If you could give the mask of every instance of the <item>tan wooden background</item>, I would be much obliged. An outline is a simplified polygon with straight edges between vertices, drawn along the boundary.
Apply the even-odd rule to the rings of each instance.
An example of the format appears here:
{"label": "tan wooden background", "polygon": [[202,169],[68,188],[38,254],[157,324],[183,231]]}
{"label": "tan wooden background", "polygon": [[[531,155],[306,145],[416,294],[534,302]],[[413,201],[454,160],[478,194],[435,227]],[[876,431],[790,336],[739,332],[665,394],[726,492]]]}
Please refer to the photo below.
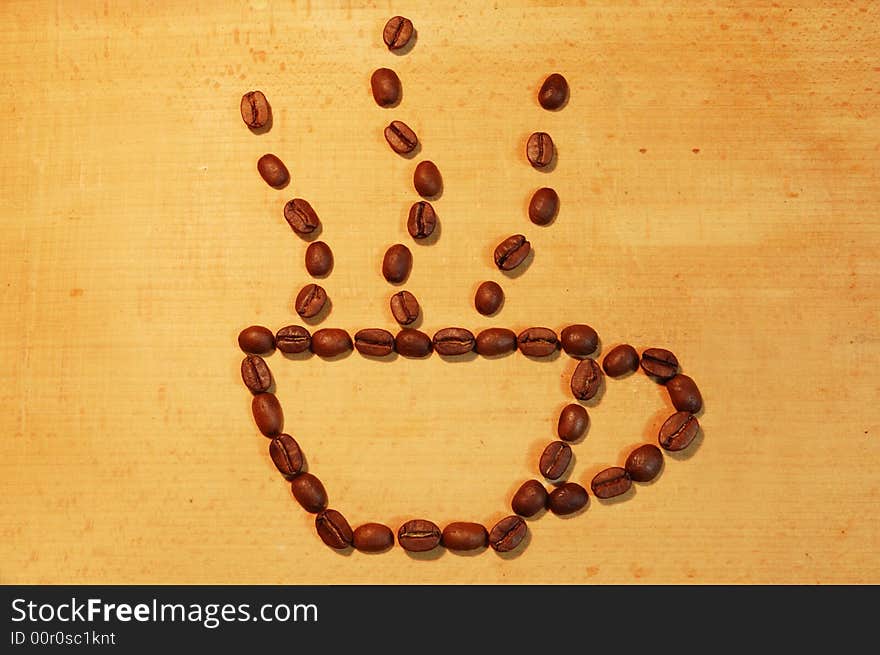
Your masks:
{"label": "tan wooden background", "polygon": [[[880,11],[872,2],[729,3],[601,2],[581,6],[556,2],[348,4],[243,2],[6,2],[0,11],[2,235],[0,242],[0,335],[0,583],[787,583],[880,582],[880,395],[878,391]],[[417,246],[409,287],[424,304],[424,328],[592,324],[607,347],[621,342],[674,349],[705,395],[704,438],[682,457],[667,457],[663,475],[621,502],[597,503],[567,521],[548,514],[530,523],[530,542],[518,556],[440,554],[436,556],[337,554],[324,546],[273,467],[249,414],[249,395],[240,383],[236,333],[253,322],[276,328],[296,320],[290,301],[304,282],[303,244],[280,218],[283,202],[297,195],[313,202],[338,263],[325,285],[334,305],[323,326],[393,328],[379,262],[388,244],[410,241],[404,226],[415,162],[390,153],[381,130],[394,117],[413,125],[445,179],[438,243]],[[529,476],[565,402],[572,360],[367,361],[356,354],[337,362],[283,360],[270,358],[288,423],[337,507],[355,524],[376,519],[396,528],[407,517],[493,522],[505,514],[512,491]],[[641,442],[651,441],[670,407],[663,391],[640,374],[607,384],[570,478],[583,484]],[[516,231],[531,238],[536,256],[525,274],[507,278],[490,264],[493,245]],[[240,121],[239,98],[256,87],[268,95],[276,116],[270,132],[253,136]],[[397,69],[406,90],[400,107],[383,111],[370,98],[368,76],[380,65]],[[535,129],[551,132],[561,153],[554,172],[538,173],[524,162],[524,139]],[[558,189],[563,207],[553,226],[536,228],[524,216],[530,192],[546,183]],[[381,26],[397,12],[414,19],[418,43],[405,57],[389,53],[381,42]],[[567,108],[548,114],[534,100],[540,81],[553,70],[564,73],[573,88]],[[502,281],[508,300],[497,317],[481,318],[471,304],[473,290],[484,278]],[[254,163],[263,152],[276,152],[293,172],[290,187],[276,192],[258,179]]]}

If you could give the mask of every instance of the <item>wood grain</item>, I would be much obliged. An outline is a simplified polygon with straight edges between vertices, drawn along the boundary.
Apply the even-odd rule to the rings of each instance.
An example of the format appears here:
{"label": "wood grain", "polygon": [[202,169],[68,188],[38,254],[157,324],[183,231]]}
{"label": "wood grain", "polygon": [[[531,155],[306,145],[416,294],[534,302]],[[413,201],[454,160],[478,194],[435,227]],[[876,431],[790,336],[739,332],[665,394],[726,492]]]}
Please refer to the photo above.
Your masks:
{"label": "wood grain", "polygon": [[[465,11],[434,2],[406,3],[419,35],[410,53],[394,56],[381,43],[382,24],[401,9],[389,3],[278,3],[252,2],[5,2],[0,24],[2,182],[0,432],[0,583],[880,583],[880,415],[878,312],[880,161],[880,10],[871,2],[732,3],[469,3]],[[237,332],[253,322],[276,328],[297,321],[290,302],[305,282],[304,244],[283,221],[280,208],[293,196],[307,198],[321,217],[337,266],[324,283],[333,306],[322,326],[393,328],[380,256],[392,242],[411,243],[416,262],[407,286],[424,306],[423,328],[593,324],[607,349],[617,343],[671,348],[706,399],[703,439],[682,456],[667,456],[663,475],[621,502],[596,501],[572,519],[544,516],[530,523],[529,543],[518,555],[337,554],[324,547],[270,462],[238,373]],[[504,515],[517,484],[531,477],[568,394],[572,360],[368,361],[356,354],[339,361],[287,361],[277,353],[269,359],[288,424],[337,507],[355,524],[378,520],[395,528],[407,518],[493,522]],[[569,479],[585,484],[603,466],[622,463],[632,446],[651,440],[671,408],[663,390],[640,374],[607,385]],[[405,227],[413,168],[420,158],[433,159],[444,175],[440,237],[430,246],[412,244]],[[517,231],[528,235],[536,255],[523,275],[500,275],[490,260],[495,243]],[[393,110],[376,108],[369,93],[369,74],[381,65],[396,69],[405,85],[403,103]],[[263,89],[275,111],[271,131],[254,136],[239,118],[239,97],[251,89]],[[555,171],[538,173],[525,162],[524,141],[536,129],[551,133],[560,151]],[[561,214],[548,228],[530,225],[524,209],[533,190],[547,184],[559,191]],[[392,118],[407,121],[424,142],[418,159],[404,159],[390,152],[381,131]],[[541,110],[535,95],[545,75],[564,73],[573,89],[569,104],[558,113]],[[473,290],[486,278],[500,281],[508,299],[496,318],[481,317],[472,308]],[[267,151],[284,159],[293,177],[287,190],[273,191],[256,175],[255,160]]]}

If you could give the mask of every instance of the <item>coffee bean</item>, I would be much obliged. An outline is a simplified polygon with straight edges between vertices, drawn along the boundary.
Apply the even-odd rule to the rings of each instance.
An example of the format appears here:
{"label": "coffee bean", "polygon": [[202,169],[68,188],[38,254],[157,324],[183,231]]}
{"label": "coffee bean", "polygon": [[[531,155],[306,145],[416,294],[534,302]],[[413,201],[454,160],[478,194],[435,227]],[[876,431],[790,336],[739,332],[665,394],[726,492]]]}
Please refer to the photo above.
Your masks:
{"label": "coffee bean", "polygon": [[292,479],[291,484],[291,490],[295,498],[306,511],[312,513],[317,513],[326,509],[328,500],[326,491],[320,480],[315,476],[309,473],[302,473]]}
{"label": "coffee bean", "polygon": [[327,295],[325,290],[317,284],[312,283],[305,286],[299,291],[294,304],[297,314],[304,318],[311,318],[317,315],[323,308],[327,300]]}
{"label": "coffee bean", "polygon": [[609,467],[597,473],[591,482],[591,489],[593,493],[597,498],[606,499],[621,495],[630,489],[632,485],[629,475],[625,469],[621,467]]}
{"label": "coffee bean", "polygon": [[305,265],[309,274],[316,277],[322,277],[328,275],[331,271],[334,263],[332,251],[328,245],[322,241],[315,241],[307,247],[305,255]]}
{"label": "coffee bean", "polygon": [[434,350],[439,354],[445,356],[449,356],[462,355],[473,351],[475,344],[475,336],[468,330],[463,328],[453,327],[442,329],[436,332],[432,340]]}
{"label": "coffee bean", "polygon": [[272,386],[272,376],[269,368],[264,359],[257,355],[248,355],[242,360],[241,367],[241,377],[246,387],[253,393],[259,393],[267,391]]}
{"label": "coffee bean", "polygon": [[309,332],[306,328],[296,325],[290,325],[280,328],[275,336],[275,342],[278,349],[282,352],[288,354],[294,354],[303,352],[309,350],[311,343],[311,336]]}
{"label": "coffee bean", "polygon": [[273,352],[275,345],[275,340],[273,334],[268,328],[261,326],[254,325],[248,327],[241,331],[238,337],[238,342],[241,349],[246,353],[262,355]]}
{"label": "coffee bean", "polygon": [[343,550],[352,545],[353,533],[349,524],[342,514],[335,510],[331,509],[327,509],[316,515],[315,524],[319,536],[325,544],[332,548],[339,550]]}
{"label": "coffee bean", "polygon": [[480,332],[477,336],[475,342],[475,348],[477,353],[484,356],[496,356],[516,351],[517,347],[517,339],[516,335],[513,331],[506,328],[489,328]]}
{"label": "coffee bean", "polygon": [[418,138],[415,132],[407,125],[401,121],[394,120],[384,130],[384,135],[387,142],[394,151],[399,154],[407,154],[413,151],[418,145]]}
{"label": "coffee bean", "polygon": [[402,87],[400,79],[393,70],[386,68],[380,68],[372,73],[370,84],[373,97],[376,103],[381,107],[388,107],[397,104],[400,100],[402,92]]}
{"label": "coffee bean", "polygon": [[311,344],[311,348],[314,353],[320,357],[327,358],[337,356],[352,350],[353,345],[349,334],[344,330],[336,328],[326,328],[318,330],[312,335]]}
{"label": "coffee bean", "polygon": [[271,109],[267,99],[261,91],[257,90],[246,93],[242,96],[240,108],[242,119],[249,128],[257,129],[264,127],[269,121],[271,113]]}
{"label": "coffee bean", "polygon": [[438,168],[432,161],[425,160],[419,163],[414,171],[413,180],[414,187],[418,194],[423,197],[434,197],[441,193],[443,186],[442,177]]}
{"label": "coffee bean", "polygon": [[663,458],[661,450],[656,446],[652,444],[645,444],[638,447],[631,452],[627,458],[624,467],[632,480],[639,482],[647,482],[653,479],[659,474],[663,464]]}
{"label": "coffee bean", "polygon": [[554,157],[554,145],[552,139],[549,134],[542,132],[537,132],[530,135],[527,143],[526,152],[528,160],[533,167],[538,169],[543,168],[550,164]]}
{"label": "coffee bean", "polygon": [[278,157],[273,154],[264,154],[258,161],[257,166],[257,170],[266,183],[275,188],[280,188],[284,186],[288,183],[290,178],[289,173],[285,165]]}
{"label": "coffee bean", "polygon": [[539,91],[538,96],[538,100],[541,106],[548,110],[554,110],[558,109],[564,105],[568,97],[569,91],[569,87],[565,78],[560,73],[554,73],[546,78]]}
{"label": "coffee bean", "polygon": [[547,504],[550,511],[557,515],[567,515],[576,512],[584,507],[588,504],[589,498],[587,491],[581,485],[572,482],[568,482],[554,489],[549,495]]}
{"label": "coffee bean", "polygon": [[521,485],[514,495],[511,502],[511,507],[515,513],[525,517],[530,517],[545,509],[548,497],[547,491],[542,483],[533,479],[525,482]]}
{"label": "coffee bean", "polygon": [[667,350],[659,348],[649,348],[642,353],[641,368],[650,376],[656,378],[659,382],[664,383],[676,375],[678,371],[679,362],[673,353]]}
{"label": "coffee bean", "polygon": [[409,42],[413,34],[413,25],[410,19],[400,16],[393,16],[386,24],[383,30],[383,40],[388,48],[393,51],[405,47]]}
{"label": "coffee bean", "polygon": [[665,421],[660,430],[658,436],[658,441],[661,447],[669,451],[678,451],[687,448],[698,434],[700,427],[697,418],[692,414],[685,411],[679,411],[672,415]]}
{"label": "coffee bean", "polygon": [[411,358],[419,358],[428,356],[432,350],[432,342],[430,337],[426,334],[420,331],[414,329],[404,328],[395,336],[395,348],[400,355]]}
{"label": "coffee bean", "polygon": [[394,542],[394,536],[392,530],[386,526],[378,523],[366,523],[355,529],[353,533],[353,544],[356,549],[362,552],[372,553],[385,551],[393,546]]}
{"label": "coffee bean", "polygon": [[290,435],[284,434],[280,434],[272,439],[270,443],[269,450],[270,456],[276,467],[286,479],[291,479],[298,475],[302,470],[304,463],[304,459],[303,454],[298,444]]}
{"label": "coffee bean", "polygon": [[534,224],[542,226],[548,225],[557,216],[559,205],[559,197],[556,191],[551,188],[545,187],[537,190],[533,195],[529,203],[528,214],[530,219]]}
{"label": "coffee bean", "polygon": [[575,441],[581,438],[586,431],[589,424],[589,418],[587,410],[579,404],[568,404],[561,412],[558,420],[557,431],[558,437],[564,441]]}
{"label": "coffee bean", "polygon": [[268,437],[273,437],[281,433],[283,428],[283,412],[280,404],[276,396],[271,393],[257,393],[252,400],[252,413],[256,424],[261,433]]}
{"label": "coffee bean", "polygon": [[420,240],[428,237],[434,232],[437,221],[437,216],[435,211],[431,204],[425,201],[420,201],[413,204],[409,211],[407,222],[407,229],[410,235],[415,239]]}
{"label": "coffee bean", "polygon": [[598,335],[594,329],[588,325],[582,324],[569,325],[561,331],[560,338],[564,350],[569,356],[580,358],[587,357],[593,353],[597,348],[599,339]]}
{"label": "coffee bean", "polygon": [[602,367],[605,373],[612,377],[619,377],[637,370],[639,366],[639,355],[635,348],[628,344],[621,344],[611,349],[605,356],[603,360]]}
{"label": "coffee bean", "polygon": [[386,356],[392,353],[394,349],[394,336],[385,329],[364,329],[360,330],[355,334],[354,341],[354,346],[361,354],[369,356],[380,357]]}
{"label": "coffee bean", "polygon": [[301,236],[306,236],[314,232],[320,225],[320,221],[318,216],[308,201],[300,198],[294,198],[286,203],[283,210],[284,218],[295,233]]}
{"label": "coffee bean", "polygon": [[487,316],[494,314],[499,310],[504,301],[504,293],[502,287],[497,283],[493,281],[484,281],[478,288],[475,294],[474,303],[475,307],[480,314]]}
{"label": "coffee bean", "polygon": [[488,542],[488,533],[485,527],[481,524],[469,522],[454,522],[447,525],[443,530],[441,537],[441,544],[449,550],[464,551],[474,550],[485,547]]}
{"label": "coffee bean", "polygon": [[430,521],[426,520],[416,519],[408,521],[401,526],[398,531],[398,541],[402,548],[410,552],[422,552],[431,550],[440,544],[442,535],[438,526]]}
{"label": "coffee bean", "polygon": [[508,271],[512,270],[521,264],[526,258],[530,251],[530,242],[526,240],[525,235],[517,234],[507,238],[498,245],[494,252],[494,260],[497,267],[503,271]]}
{"label": "coffee bean", "polygon": [[407,290],[403,290],[394,294],[390,300],[390,307],[392,314],[397,322],[402,325],[408,325],[414,322],[418,318],[420,311],[419,303],[413,294]]}
{"label": "coffee bean", "polygon": [[593,359],[583,359],[577,366],[571,378],[570,387],[575,398],[584,401],[589,400],[596,395],[600,387],[602,379],[602,372],[598,364]]}
{"label": "coffee bean", "polygon": [[518,348],[523,354],[534,357],[544,357],[554,354],[558,348],[558,341],[556,333],[551,329],[543,327],[533,327],[523,330],[517,337]]}
{"label": "coffee bean", "polygon": [[560,479],[568,468],[572,458],[572,451],[570,446],[566,443],[562,441],[555,441],[548,444],[541,455],[539,462],[539,471],[547,478],[551,480]]}
{"label": "coffee bean", "polygon": [[689,412],[693,414],[697,413],[702,409],[703,401],[699,390],[693,379],[686,375],[682,374],[678,374],[667,381],[666,386],[671,401],[676,410]]}
{"label": "coffee bean", "polygon": [[383,258],[382,271],[383,275],[388,282],[393,283],[401,283],[406,280],[411,270],[413,260],[411,251],[404,244],[395,244],[388,248]]}
{"label": "coffee bean", "polygon": [[527,534],[528,530],[526,523],[521,517],[515,515],[511,515],[500,520],[489,532],[489,544],[496,552],[508,552],[514,550],[523,540]]}

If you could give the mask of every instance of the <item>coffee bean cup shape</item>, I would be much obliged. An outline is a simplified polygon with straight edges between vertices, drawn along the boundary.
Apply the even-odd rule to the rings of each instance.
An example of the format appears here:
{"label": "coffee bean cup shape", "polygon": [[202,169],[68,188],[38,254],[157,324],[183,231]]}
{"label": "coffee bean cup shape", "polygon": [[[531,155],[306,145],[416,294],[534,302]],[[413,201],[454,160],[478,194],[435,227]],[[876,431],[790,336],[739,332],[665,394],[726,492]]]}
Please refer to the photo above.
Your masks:
{"label": "coffee bean cup shape", "polygon": [[326,277],[332,270],[334,261],[332,251],[328,245],[322,241],[315,241],[307,247],[305,255],[305,267],[309,274],[315,277]]}
{"label": "coffee bean cup shape", "polygon": [[450,550],[459,551],[468,551],[483,548],[488,545],[488,533],[485,527],[479,523],[467,522],[453,522],[444,527],[441,537],[441,545]]}
{"label": "coffee bean cup shape", "polygon": [[633,450],[627,457],[624,467],[632,480],[639,482],[648,482],[656,478],[659,474],[663,466],[663,456],[661,450],[656,446],[652,444],[645,444]]}
{"label": "coffee bean cup shape", "polygon": [[396,105],[400,100],[402,96],[402,86],[399,76],[392,70],[384,67],[375,70],[371,76],[370,83],[372,95],[376,103],[381,107],[390,107]]}
{"label": "coffee bean cup shape", "polygon": [[681,411],[686,411],[692,414],[696,414],[702,409],[703,403],[702,397],[698,388],[693,379],[686,375],[682,374],[677,374],[666,382],[666,387],[671,401],[676,410]]}
{"label": "coffee bean cup shape", "polygon": [[270,330],[264,326],[252,325],[242,330],[238,337],[238,343],[242,351],[249,354],[263,355],[271,353],[276,348],[274,336]]}
{"label": "coffee bean cup shape", "polygon": [[412,267],[413,259],[411,251],[404,244],[394,244],[388,248],[383,258],[382,271],[383,276],[389,283],[396,284],[404,282],[409,275]]}
{"label": "coffee bean cup shape", "polygon": [[261,433],[268,437],[274,437],[282,433],[284,420],[283,413],[280,403],[275,395],[271,393],[264,392],[254,395],[252,402],[252,414],[256,424]]}
{"label": "coffee bean cup shape", "polygon": [[543,187],[534,192],[529,203],[528,214],[530,221],[535,224],[541,226],[545,226],[552,222],[558,213],[559,205],[559,197],[557,193],[554,189],[547,187]]}
{"label": "coffee bean cup shape", "polygon": [[415,329],[407,328],[403,328],[395,337],[395,349],[402,356],[410,358],[421,358],[426,357],[431,354],[433,347],[431,338],[425,333]]}
{"label": "coffee bean cup shape", "polygon": [[488,316],[496,313],[501,307],[504,301],[504,293],[503,289],[497,282],[491,281],[485,281],[479,285],[475,293],[474,301],[474,305],[477,311],[484,316]]}
{"label": "coffee bean cup shape", "polygon": [[329,358],[344,354],[353,349],[353,344],[350,336],[345,330],[336,328],[325,328],[316,331],[312,336],[311,341],[311,350],[317,355],[323,358]]}
{"label": "coffee bean cup shape", "polygon": [[548,509],[553,513],[557,515],[566,515],[574,513],[585,507],[588,503],[589,499],[588,494],[585,488],[578,484],[573,482],[567,482],[552,490],[549,495],[547,503]]}
{"label": "coffee bean cup shape", "polygon": [[621,344],[611,349],[603,358],[602,367],[605,373],[611,377],[619,377],[638,370],[639,364],[639,355],[635,348],[628,344]]}
{"label": "coffee bean cup shape", "polygon": [[327,506],[328,498],[324,486],[318,478],[310,473],[300,473],[291,480],[291,490],[294,497],[307,512],[314,513],[322,512]]}
{"label": "coffee bean cup shape", "polygon": [[443,181],[439,169],[432,161],[426,160],[420,162],[416,167],[413,176],[413,184],[416,191],[421,197],[430,198],[437,196],[442,192],[443,186]]}
{"label": "coffee bean cup shape", "polygon": [[540,88],[538,95],[539,104],[545,109],[550,110],[555,110],[561,108],[567,100],[569,95],[569,86],[565,77],[558,73],[553,73],[547,77]]}
{"label": "coffee bean cup shape", "polygon": [[599,338],[597,332],[591,326],[584,324],[573,324],[564,328],[560,334],[560,339],[563,350],[571,357],[580,358],[588,357],[595,352],[598,347]]}
{"label": "coffee bean cup shape", "polygon": [[353,546],[359,551],[369,553],[375,553],[384,551],[392,547],[394,543],[394,535],[391,529],[382,524],[376,523],[366,523],[355,529],[353,533]]}
{"label": "coffee bean cup shape", "polygon": [[517,336],[512,330],[505,328],[487,328],[479,333],[476,337],[475,342],[475,348],[477,353],[484,356],[496,356],[511,353],[517,350]]}
{"label": "coffee bean cup shape", "polygon": [[560,413],[557,425],[557,434],[561,440],[570,442],[580,439],[586,431],[589,424],[589,416],[587,411],[583,406],[573,403],[565,406]]}
{"label": "coffee bean cup shape", "polygon": [[532,479],[525,482],[518,488],[513,497],[511,503],[512,510],[517,514],[526,517],[531,517],[546,508],[548,497],[548,492],[542,483],[537,480]]}
{"label": "coffee bean cup shape", "polygon": [[290,180],[290,176],[288,170],[280,158],[273,154],[267,153],[260,157],[257,163],[257,169],[259,174],[268,185],[274,188],[280,188],[285,186]]}

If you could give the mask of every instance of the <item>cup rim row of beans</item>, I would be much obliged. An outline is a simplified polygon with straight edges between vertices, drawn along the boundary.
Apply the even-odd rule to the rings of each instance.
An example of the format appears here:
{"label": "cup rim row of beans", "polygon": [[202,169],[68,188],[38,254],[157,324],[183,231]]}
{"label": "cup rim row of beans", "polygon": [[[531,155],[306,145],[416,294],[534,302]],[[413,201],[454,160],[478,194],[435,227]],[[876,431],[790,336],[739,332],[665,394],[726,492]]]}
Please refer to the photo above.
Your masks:
{"label": "cup rim row of beans", "polygon": [[[253,325],[239,333],[239,345],[246,355],[241,364],[242,381],[252,394],[252,414],[259,431],[270,439],[269,454],[281,474],[290,482],[293,495],[305,510],[315,514],[316,531],[325,544],[337,550],[355,549],[364,552],[381,552],[391,549],[395,541],[392,529],[382,524],[369,522],[353,530],[340,511],[328,507],[327,493],[319,479],[305,470],[301,448],[294,438],[283,431],[283,410],[272,389],[274,382],[264,356],[279,350],[286,354],[313,353],[332,358],[356,349],[346,331],[336,328],[322,328],[311,335],[303,326],[286,326],[274,334],[266,327]],[[569,443],[582,440],[590,419],[583,405],[571,403],[561,411],[556,429],[559,439],[550,442],[539,457],[538,472],[555,486],[549,493],[544,483],[532,478],[521,485],[511,500],[512,513],[488,530],[481,523],[453,522],[441,530],[436,524],[423,518],[405,522],[397,531],[397,543],[408,552],[420,552],[442,547],[452,550],[471,550],[489,547],[500,553],[517,549],[529,531],[525,520],[546,509],[557,515],[574,514],[589,505],[589,494],[583,486],[569,481],[572,451]],[[647,348],[641,354],[629,344],[621,344],[605,352],[601,367],[591,356],[599,349],[597,340],[567,354],[580,362],[571,377],[571,390],[576,400],[589,400],[596,397],[604,376],[622,378],[641,369],[653,380],[666,386],[676,412],[666,419],[658,433],[658,444],[667,451],[679,451],[689,447],[701,429],[696,415],[702,410],[702,396],[692,379],[681,373],[677,357],[667,349]],[[628,456],[624,465],[607,467],[595,475],[590,485],[593,496],[605,500],[627,493],[634,482],[648,482],[660,475],[664,460],[661,450],[651,443],[638,446]],[[343,345],[326,350],[321,345],[325,334]],[[356,333],[385,331],[374,327]],[[578,378],[582,366],[588,373]]]}

